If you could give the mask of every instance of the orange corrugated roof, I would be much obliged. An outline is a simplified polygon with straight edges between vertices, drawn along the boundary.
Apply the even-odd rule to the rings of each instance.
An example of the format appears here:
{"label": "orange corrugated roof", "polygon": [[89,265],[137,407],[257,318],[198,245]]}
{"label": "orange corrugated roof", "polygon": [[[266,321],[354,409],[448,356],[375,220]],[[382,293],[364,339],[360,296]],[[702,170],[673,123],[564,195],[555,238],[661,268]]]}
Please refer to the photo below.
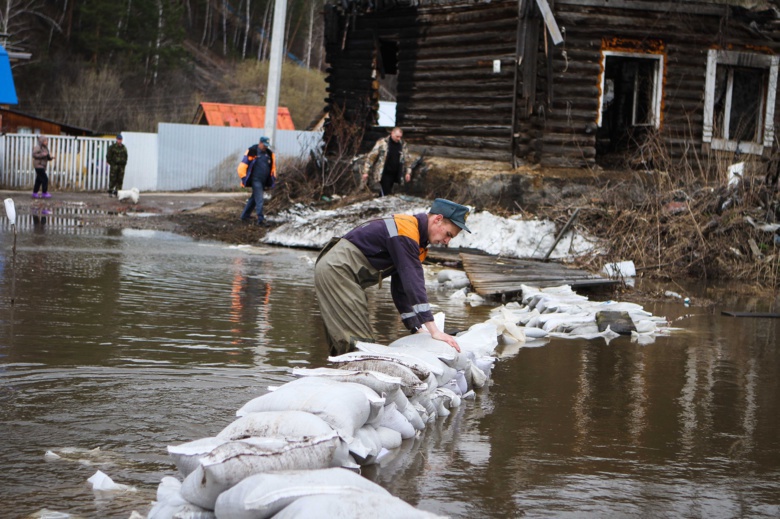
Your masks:
{"label": "orange corrugated roof", "polygon": [[[204,114],[207,124],[211,126],[222,126],[252,128],[263,128],[265,124],[265,107],[250,105],[238,105],[234,104],[202,102],[200,104]],[[282,130],[295,130],[294,125],[288,108],[279,106],[277,114],[277,129]]]}

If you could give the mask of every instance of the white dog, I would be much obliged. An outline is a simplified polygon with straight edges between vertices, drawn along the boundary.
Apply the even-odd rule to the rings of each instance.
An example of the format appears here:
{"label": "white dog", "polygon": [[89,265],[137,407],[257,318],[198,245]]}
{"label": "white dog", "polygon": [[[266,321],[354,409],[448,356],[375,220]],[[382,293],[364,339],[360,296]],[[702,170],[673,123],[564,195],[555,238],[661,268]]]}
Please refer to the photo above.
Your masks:
{"label": "white dog", "polygon": [[130,199],[134,205],[138,203],[140,194],[138,189],[134,187],[134,188],[127,190],[117,190],[117,199],[120,201],[124,199]]}

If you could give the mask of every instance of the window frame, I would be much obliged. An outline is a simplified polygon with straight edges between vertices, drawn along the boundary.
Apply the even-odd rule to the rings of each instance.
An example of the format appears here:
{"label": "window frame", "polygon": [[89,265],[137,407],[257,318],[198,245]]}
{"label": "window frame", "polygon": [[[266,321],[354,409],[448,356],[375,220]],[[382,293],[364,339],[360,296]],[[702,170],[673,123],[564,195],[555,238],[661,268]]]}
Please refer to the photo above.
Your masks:
{"label": "window frame", "polygon": [[[737,51],[710,49],[708,52],[706,73],[702,139],[704,143],[709,144],[712,149],[726,151],[754,154],[761,155],[765,148],[771,148],[774,140],[774,118],[778,71],[780,60],[778,56]],[[757,141],[736,141],[714,135],[715,105],[715,94],[718,65],[733,67],[736,66],[762,69],[768,72],[766,84],[762,85],[764,92],[762,101],[763,107],[760,114],[763,120],[757,122],[756,127],[762,132]],[[727,100],[731,99],[731,90],[733,86],[733,80],[730,74],[727,83]],[[730,103],[726,103],[728,107],[725,117],[728,121],[731,115],[730,110]]]}
{"label": "window frame", "polygon": [[653,98],[651,103],[652,115],[652,121],[648,123],[635,123],[637,96],[636,87],[634,90],[634,98],[632,104],[632,126],[643,127],[653,127],[657,129],[661,127],[661,117],[663,93],[663,84],[665,60],[665,55],[662,53],[650,53],[603,50],[601,53],[601,70],[599,76],[599,86],[600,92],[596,123],[598,127],[602,126],[602,116],[604,104],[606,70],[607,58],[611,56],[616,57],[624,57],[645,59],[656,61],[653,74],[654,83],[653,92]]}

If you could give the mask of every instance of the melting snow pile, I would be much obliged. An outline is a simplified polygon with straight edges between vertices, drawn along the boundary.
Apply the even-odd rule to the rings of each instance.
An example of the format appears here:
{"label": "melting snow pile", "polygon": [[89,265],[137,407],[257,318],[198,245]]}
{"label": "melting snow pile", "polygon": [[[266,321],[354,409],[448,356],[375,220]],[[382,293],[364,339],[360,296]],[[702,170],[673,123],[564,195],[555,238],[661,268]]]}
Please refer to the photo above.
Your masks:
{"label": "melting snow pile", "polygon": [[[355,473],[362,466],[387,463],[402,454],[402,441],[416,437],[432,422],[447,415],[487,383],[494,361],[498,335],[496,323],[480,323],[457,337],[461,353],[424,332],[404,337],[387,346],[370,343],[357,343],[357,351],[329,358],[334,368],[293,369],[295,379],[248,402],[236,412],[238,419],[214,436],[167,448],[184,479],[165,477],[159,485],[157,501],[148,515],[149,519],[183,517],[267,518],[320,517],[361,518],[430,518],[438,516],[418,510]],[[438,325],[443,328],[443,314],[437,314]]]}
{"label": "melting snow pile", "polygon": [[[428,212],[432,201],[420,198],[401,196],[389,196],[358,203],[335,210],[322,210],[299,204],[275,217],[275,221],[285,221],[282,225],[270,231],[263,239],[263,243],[294,247],[322,248],[333,236],[342,236],[355,227],[371,219],[384,217],[393,214],[415,214]],[[541,258],[545,256],[555,240],[557,233],[555,224],[551,221],[525,220],[518,216],[507,218],[496,216],[486,211],[471,213],[467,223],[472,233],[462,232],[450,242],[450,247],[474,248],[493,254],[518,258]],[[558,259],[581,255],[598,247],[597,241],[593,238],[569,231],[556,246],[550,257]]]}

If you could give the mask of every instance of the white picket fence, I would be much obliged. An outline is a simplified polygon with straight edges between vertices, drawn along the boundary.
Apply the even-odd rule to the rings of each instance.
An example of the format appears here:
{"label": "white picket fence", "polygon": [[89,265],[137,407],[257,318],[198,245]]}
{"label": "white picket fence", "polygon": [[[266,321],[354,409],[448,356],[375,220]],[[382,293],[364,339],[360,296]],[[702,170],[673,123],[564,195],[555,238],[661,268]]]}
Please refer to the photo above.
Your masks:
{"label": "white picket fence", "polygon": [[[108,166],[105,161],[106,151],[112,140],[102,138],[59,136],[49,136],[49,153],[56,158],[48,164],[47,172],[53,190],[88,191],[106,189],[108,185]],[[32,157],[32,151],[37,142],[37,136],[26,134],[5,134],[0,140],[0,150],[2,169],[0,173],[0,186],[4,189],[19,189],[32,188],[35,178]]]}
{"label": "white picket fence", "polygon": [[[142,191],[183,191],[195,189],[217,190],[230,189],[239,185],[235,169],[246,148],[259,140],[263,130],[163,123],[158,126],[158,133],[123,132],[123,141],[128,149],[128,163],[126,167],[124,188],[136,187]],[[49,150],[55,158],[47,169],[52,190],[81,191],[102,191],[108,188],[109,168],[105,160],[108,146],[114,142],[113,138],[49,136]],[[19,190],[33,188],[35,176],[32,160],[32,151],[37,142],[37,136],[28,134],[7,134],[0,137],[0,189]],[[277,131],[276,145],[272,146],[280,159],[305,157],[320,144],[322,132]]]}

